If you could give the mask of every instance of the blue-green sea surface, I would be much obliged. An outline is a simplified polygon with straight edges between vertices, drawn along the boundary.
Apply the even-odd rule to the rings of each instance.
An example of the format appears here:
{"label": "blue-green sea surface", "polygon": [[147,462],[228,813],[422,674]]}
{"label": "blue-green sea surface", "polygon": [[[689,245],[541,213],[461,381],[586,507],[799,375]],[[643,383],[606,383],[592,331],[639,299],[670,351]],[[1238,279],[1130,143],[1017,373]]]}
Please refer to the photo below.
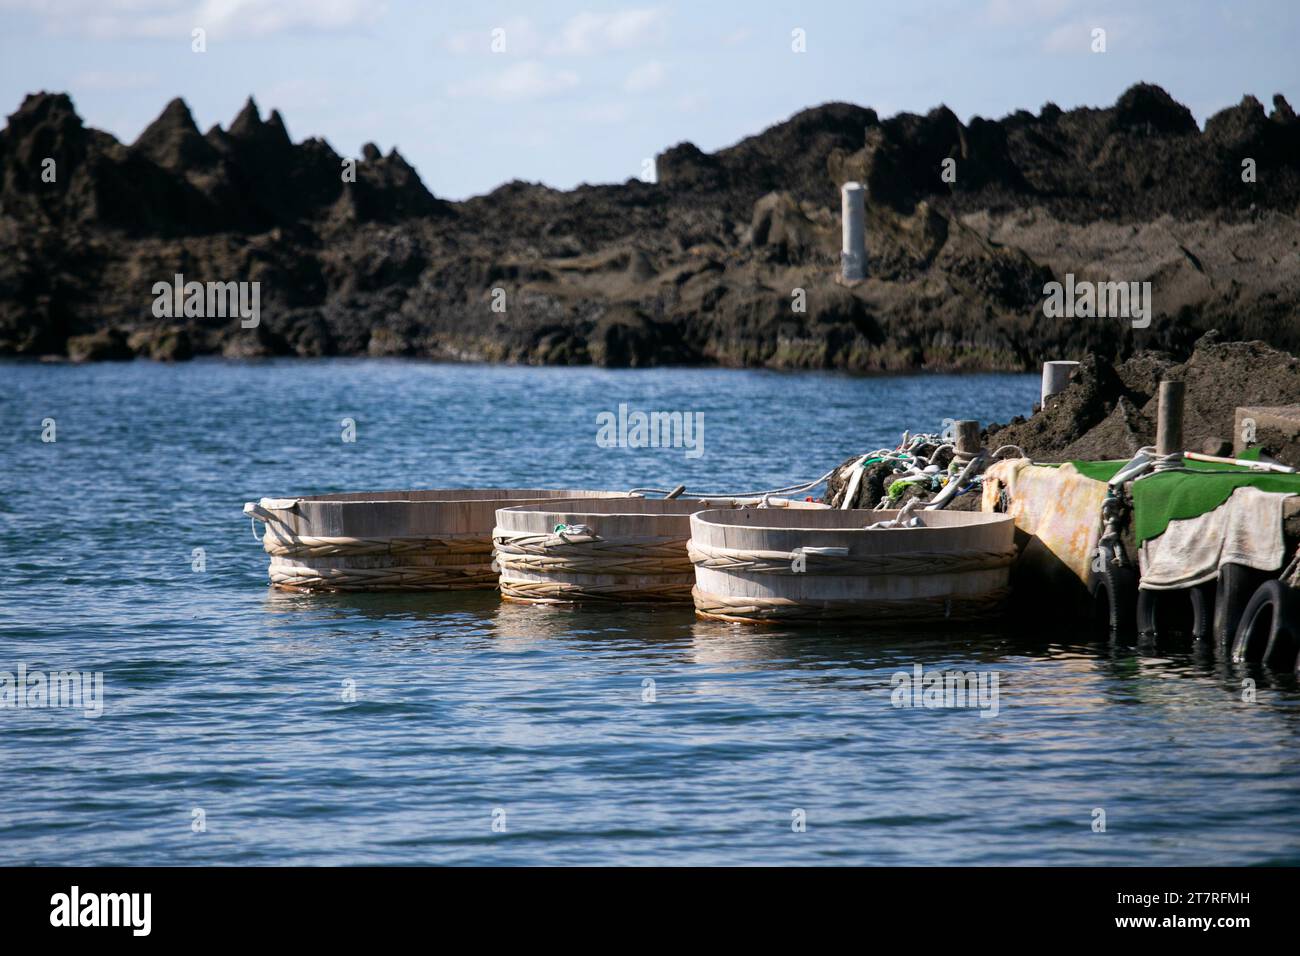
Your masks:
{"label": "blue-green sea surface", "polygon": [[[873,377],[688,369],[635,371],[463,366],[376,360],[201,362],[188,364],[0,365],[0,671],[103,673],[102,715],[49,706],[0,709],[0,864],[1300,864],[1300,698],[1293,680],[1231,666],[1189,646],[1133,649],[1072,637],[1064,619],[1019,634],[997,624],[960,633],[866,626],[755,629],[696,620],[689,609],[568,610],[505,604],[493,593],[310,596],[268,589],[265,556],[240,508],[259,497],[402,488],[513,486],[760,490],[818,476],[848,456],[896,442],[903,429],[939,430],[944,417],[1002,421],[1029,412],[1038,392],[1035,375]],[[998,675],[998,711],[893,707],[893,677],[916,666]],[[630,409],[703,413],[703,450],[599,447],[597,415]]]}

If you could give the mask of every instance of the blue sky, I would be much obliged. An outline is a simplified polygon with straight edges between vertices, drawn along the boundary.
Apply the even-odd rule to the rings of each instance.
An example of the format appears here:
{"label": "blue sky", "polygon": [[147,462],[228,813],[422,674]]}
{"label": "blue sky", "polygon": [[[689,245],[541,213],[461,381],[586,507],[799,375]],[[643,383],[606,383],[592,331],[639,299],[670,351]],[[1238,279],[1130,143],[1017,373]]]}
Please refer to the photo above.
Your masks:
{"label": "blue sky", "polygon": [[[1200,119],[1252,92],[1267,104],[1276,91],[1300,108],[1300,4],[1292,0],[945,0],[750,2],[409,2],[394,0],[0,0],[0,109],[12,113],[25,94],[43,89],[70,92],[84,120],[129,142],[178,94],[188,102],[201,128],[229,123],[250,93],[265,112],[279,107],[295,140],[322,135],[343,155],[356,155],[366,141],[400,149],[436,195],[461,199],[516,178],[567,188],[581,182],[611,182],[641,175],[644,159],[683,139],[712,151],[813,105],[837,99],[874,107],[883,114],[947,104],[964,120],[1042,106],[1106,105],[1138,79],[1162,84]],[[206,29],[207,52],[192,52],[191,30]],[[1092,53],[1092,30],[1106,29],[1106,53]],[[804,30],[806,53],[792,51],[792,30]],[[504,52],[491,50],[496,29],[504,31]]]}

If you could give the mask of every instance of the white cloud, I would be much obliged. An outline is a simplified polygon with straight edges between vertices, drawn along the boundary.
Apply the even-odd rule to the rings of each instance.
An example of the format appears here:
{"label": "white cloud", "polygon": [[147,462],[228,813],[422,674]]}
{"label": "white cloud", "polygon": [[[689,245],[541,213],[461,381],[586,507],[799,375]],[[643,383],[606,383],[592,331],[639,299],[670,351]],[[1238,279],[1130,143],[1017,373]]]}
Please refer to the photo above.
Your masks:
{"label": "white cloud", "polygon": [[1022,23],[1028,20],[1054,19],[1064,15],[1073,4],[1073,0],[989,0],[985,12],[988,19],[998,23]]}
{"label": "white cloud", "polygon": [[26,10],[40,17],[49,31],[57,33],[81,32],[98,38],[143,38],[188,37],[191,30],[199,26],[207,31],[210,39],[231,36],[265,36],[294,31],[336,31],[374,23],[387,12],[383,0],[277,0],[274,4],[256,0],[0,0],[0,8]]}
{"label": "white cloud", "polygon": [[606,125],[624,123],[628,118],[628,111],[627,104],[610,102],[596,105],[585,108],[579,114],[580,119],[589,123]]}
{"label": "white cloud", "polygon": [[666,12],[659,8],[643,8],[604,13],[583,12],[573,17],[561,28],[560,38],[551,45],[551,52],[558,55],[584,55],[628,49],[661,41],[666,34]]}
{"label": "white cloud", "polygon": [[624,83],[624,88],[629,92],[647,92],[663,86],[667,72],[664,64],[657,60],[652,60],[631,71]]}
{"label": "white cloud", "polygon": [[565,21],[558,31],[544,31],[528,17],[507,18],[477,30],[452,33],[443,44],[448,51],[459,55],[492,53],[493,30],[504,30],[505,48],[503,53],[533,58],[540,56],[579,56],[626,50],[653,44],[666,37],[666,12],[659,8],[639,8],[612,12],[582,12]]}
{"label": "white cloud", "polygon": [[117,91],[124,91],[146,89],[156,87],[160,79],[157,74],[149,72],[123,71],[86,71],[74,75],[72,83],[74,88],[91,88],[96,90]]}
{"label": "white cloud", "polygon": [[552,69],[535,60],[528,60],[513,65],[498,73],[452,84],[448,89],[448,95],[454,98],[484,98],[504,102],[511,102],[541,99],[558,95],[573,89],[579,85],[579,75],[574,71],[562,69]]}
{"label": "white cloud", "polygon": [[242,33],[258,36],[301,29],[326,31],[343,29],[376,22],[384,13],[384,4],[362,0],[278,0],[274,3],[265,3],[260,0],[203,0],[195,14],[196,25],[204,25],[205,17],[216,25],[216,32]]}
{"label": "white cloud", "polygon": [[1088,52],[1092,41],[1091,34],[1091,28],[1077,21],[1060,25],[1049,32],[1044,39],[1043,46],[1044,51],[1055,53]]}
{"label": "white cloud", "polygon": [[723,45],[728,46],[733,46],[738,45],[746,41],[751,36],[751,31],[745,27],[741,27],[733,32],[723,36],[722,41]]}
{"label": "white cloud", "polygon": [[341,99],[340,93],[332,81],[295,76],[282,79],[268,86],[256,90],[256,101],[268,109],[275,108],[282,112],[291,111],[294,115],[310,110],[329,110],[331,106],[337,107]]}
{"label": "white cloud", "polygon": [[687,113],[691,113],[698,112],[707,105],[709,101],[708,97],[702,94],[693,92],[682,95],[677,102],[678,109],[682,112]]}

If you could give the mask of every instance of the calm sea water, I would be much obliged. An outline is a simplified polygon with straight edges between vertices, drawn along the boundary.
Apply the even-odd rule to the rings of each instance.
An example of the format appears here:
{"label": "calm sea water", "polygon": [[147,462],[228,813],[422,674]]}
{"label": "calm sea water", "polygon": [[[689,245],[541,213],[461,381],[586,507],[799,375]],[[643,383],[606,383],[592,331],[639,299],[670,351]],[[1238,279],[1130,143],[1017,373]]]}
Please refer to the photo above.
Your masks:
{"label": "calm sea water", "polygon": [[[1038,386],[1033,376],[859,378],[709,370],[618,371],[447,366],[393,360],[0,367],[0,671],[103,671],[104,712],[96,719],[65,709],[0,710],[0,864],[636,863],[641,864],[1217,864],[1300,863],[1300,698],[1293,680],[1237,670],[1189,647],[1132,649],[1070,639],[1058,620],[1031,634],[880,629],[760,630],[696,621],[688,610],[552,610],[501,604],[495,594],[313,597],[268,590],[265,557],[240,507],[262,496],[444,486],[663,487],[750,490],[818,476],[848,455],[894,441],[904,428],[937,430],[944,416],[999,420],[1030,410]],[[596,415],[623,402],[636,409],[704,412],[704,454],[596,447]],[[892,707],[891,675],[915,665],[999,673],[999,714]],[[1241,679],[1259,679],[1258,701],[1242,702]],[[341,442],[342,419],[356,421],[356,443]],[[54,419],[56,442],[42,442],[43,419]],[[206,571],[192,570],[193,548],[205,549]],[[1106,832],[1093,832],[1096,809],[1105,810]]]}

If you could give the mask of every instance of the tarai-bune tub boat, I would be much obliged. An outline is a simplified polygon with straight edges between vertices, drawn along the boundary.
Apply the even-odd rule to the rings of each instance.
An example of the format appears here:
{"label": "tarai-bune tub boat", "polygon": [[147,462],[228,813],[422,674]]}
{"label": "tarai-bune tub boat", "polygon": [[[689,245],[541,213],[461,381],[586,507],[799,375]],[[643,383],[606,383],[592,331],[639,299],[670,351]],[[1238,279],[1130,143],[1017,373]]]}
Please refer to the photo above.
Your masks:
{"label": "tarai-bune tub boat", "polygon": [[698,615],[738,622],[807,621],[842,618],[913,621],[972,621],[999,613],[1009,593],[1009,573],[1014,554],[1014,523],[1008,515],[939,511],[919,511],[920,527],[880,527],[898,518],[898,511],[830,510],[704,510],[691,516],[690,557],[695,569],[694,602]]}
{"label": "tarai-bune tub boat", "polygon": [[245,504],[243,512],[264,523],[263,546],[271,556],[269,571],[271,583],[283,589],[339,591],[491,589],[497,587],[497,573],[492,564],[492,533],[498,508],[552,499],[626,498],[626,492],[520,489],[454,489],[347,493],[280,499],[267,498]]}
{"label": "tarai-bune tub boat", "polygon": [[692,513],[712,509],[759,511],[782,515],[792,510],[825,510],[823,504],[768,498],[694,500],[629,498],[540,503],[499,509],[494,537],[502,595],[508,599],[536,603],[599,602],[690,602],[695,573],[687,552]]}

